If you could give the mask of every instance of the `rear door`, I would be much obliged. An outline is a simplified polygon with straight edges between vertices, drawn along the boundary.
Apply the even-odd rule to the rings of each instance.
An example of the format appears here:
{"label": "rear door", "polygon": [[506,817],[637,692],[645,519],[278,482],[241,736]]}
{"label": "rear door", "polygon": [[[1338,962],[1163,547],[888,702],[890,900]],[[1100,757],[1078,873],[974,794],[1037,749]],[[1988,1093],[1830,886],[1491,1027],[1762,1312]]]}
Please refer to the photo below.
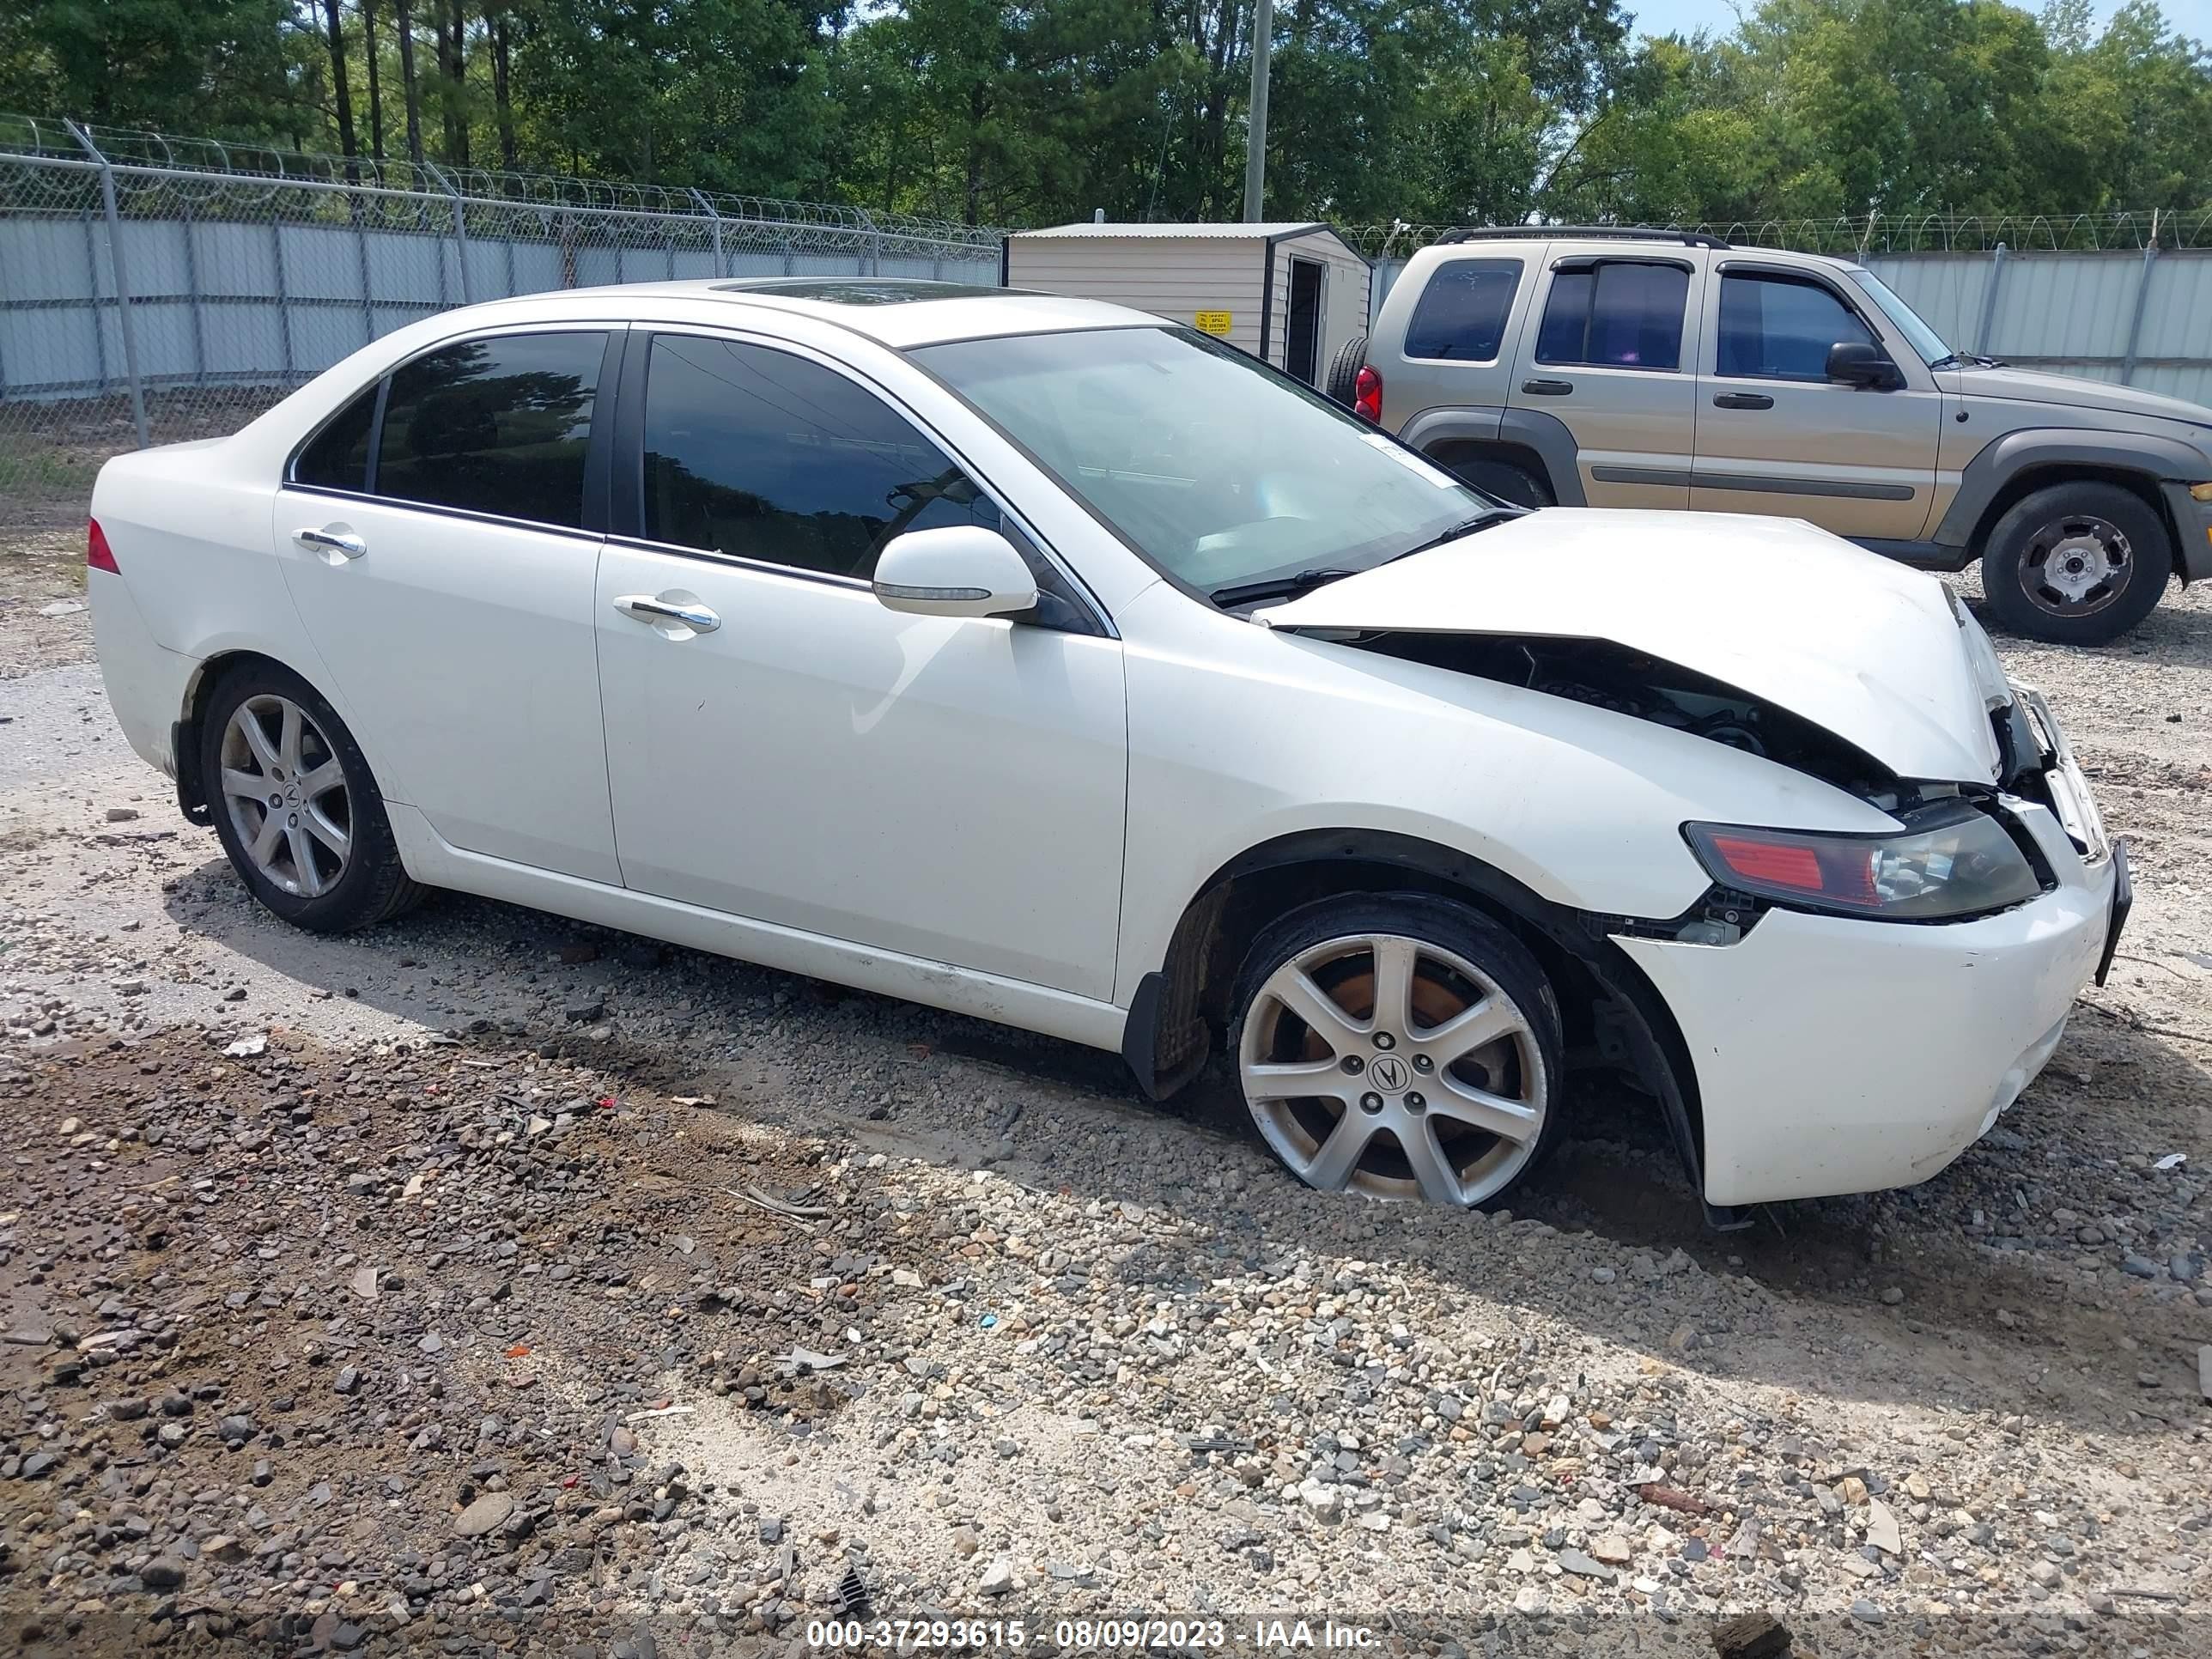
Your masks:
{"label": "rear door", "polygon": [[393,800],[416,807],[444,841],[468,851],[604,882],[618,882],[599,699],[593,597],[605,491],[586,485],[608,435],[595,416],[619,331],[569,326],[491,334],[445,344],[401,365],[325,425],[298,454],[276,502],[275,541],[287,584],[349,722],[380,763],[379,783]]}
{"label": "rear door", "polygon": [[[1872,319],[1838,286],[1815,272],[1727,258],[1711,279],[1696,415],[1696,447],[1691,504],[1697,510],[1800,517],[1846,537],[1905,540],[1920,538],[1929,522],[1942,425],[1942,395],[1915,352],[1891,346]],[[1841,342],[1874,343],[1887,350],[1907,380],[1895,390],[1875,390],[1829,381],[1825,367],[1830,347]]]}
{"label": "rear door", "polygon": [[1704,256],[1700,249],[1566,254],[1554,256],[1542,275],[1536,325],[1524,331],[1509,394],[1512,409],[1562,422],[1573,440],[1585,500],[1592,506],[1686,508],[1695,432],[1695,365]]}

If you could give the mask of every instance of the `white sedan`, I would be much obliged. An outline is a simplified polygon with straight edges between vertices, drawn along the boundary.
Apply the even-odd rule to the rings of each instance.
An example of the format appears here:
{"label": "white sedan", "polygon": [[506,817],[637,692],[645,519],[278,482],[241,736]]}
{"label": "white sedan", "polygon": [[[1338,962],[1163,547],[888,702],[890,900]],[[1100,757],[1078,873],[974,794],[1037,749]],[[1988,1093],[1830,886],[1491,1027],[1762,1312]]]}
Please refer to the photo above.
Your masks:
{"label": "white sedan", "polygon": [[432,887],[463,890],[1120,1051],[1155,1098],[1228,1054],[1260,1134],[1314,1186],[1473,1206],[1510,1192],[1571,1123],[1571,1060],[1638,1077],[1713,1207],[1917,1182],[1983,1134],[2044,1065],[2126,911],[2126,871],[2047,707],[2008,683],[1980,628],[1939,584],[1798,523],[1724,516],[1504,508],[1352,416],[1212,339],[1091,301],[935,284],[803,280],[601,288],[444,312],[366,347],[234,435],[111,460],[93,499],[89,585],[106,689],[123,729],[269,909],[305,928],[351,930],[397,915]]}

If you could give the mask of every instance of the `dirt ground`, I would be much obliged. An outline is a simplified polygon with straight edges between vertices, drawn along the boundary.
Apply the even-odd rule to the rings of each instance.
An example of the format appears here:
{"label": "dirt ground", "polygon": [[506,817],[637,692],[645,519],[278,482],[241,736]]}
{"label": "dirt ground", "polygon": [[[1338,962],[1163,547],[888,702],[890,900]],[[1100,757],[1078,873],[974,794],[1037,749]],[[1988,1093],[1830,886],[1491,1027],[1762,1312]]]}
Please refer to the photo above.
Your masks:
{"label": "dirt ground", "polygon": [[2212,1651],[2212,1500],[2197,1353],[2212,1335],[2205,1268],[2212,1135],[2212,592],[2173,599],[2130,641],[2090,652],[1998,641],[2013,673],[2050,693],[2135,865],[2138,905],[2111,984],[2088,992],[2048,1073],[1958,1165],[1909,1192],[1769,1207],[1748,1231],[1711,1234],[1638,1101],[1587,1091],[1570,1142],[1516,1215],[1470,1218],[1344,1201],[1296,1188],[1259,1149],[1220,1079],[1167,1110],[1142,1105],[1109,1056],[451,895],[399,924],[340,941],[288,932],[259,912],[112,727],[89,655],[76,535],[0,556],[0,1102],[16,1143],[0,1183],[0,1637],[35,1651],[809,1651],[808,1629],[865,1595],[869,1619],[1023,1620],[1066,1649],[1110,1613],[1223,1622],[1332,1613],[1402,1648],[1470,1652],[1698,1653],[1726,1613],[1771,1609],[1808,1654]]}

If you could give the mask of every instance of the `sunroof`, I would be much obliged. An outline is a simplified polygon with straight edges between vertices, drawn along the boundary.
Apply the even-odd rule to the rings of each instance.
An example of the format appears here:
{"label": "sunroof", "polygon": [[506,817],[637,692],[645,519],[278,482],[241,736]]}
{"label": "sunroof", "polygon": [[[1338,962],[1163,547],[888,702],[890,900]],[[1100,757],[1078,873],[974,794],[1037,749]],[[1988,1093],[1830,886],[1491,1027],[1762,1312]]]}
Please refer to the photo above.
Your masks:
{"label": "sunroof", "polygon": [[724,290],[768,294],[842,305],[877,306],[969,297],[994,296],[1017,291],[990,286],[918,279],[869,279],[770,278],[717,284]]}

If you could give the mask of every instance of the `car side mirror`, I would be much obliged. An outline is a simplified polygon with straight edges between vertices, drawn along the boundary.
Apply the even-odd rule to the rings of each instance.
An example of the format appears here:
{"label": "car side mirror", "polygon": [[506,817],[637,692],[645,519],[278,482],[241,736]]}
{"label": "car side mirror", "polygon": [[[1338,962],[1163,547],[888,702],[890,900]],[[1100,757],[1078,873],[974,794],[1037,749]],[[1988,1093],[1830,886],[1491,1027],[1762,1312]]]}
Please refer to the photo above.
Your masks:
{"label": "car side mirror", "polygon": [[1865,389],[1892,390],[1905,384],[1899,370],[1880,347],[1865,342],[1838,342],[1832,345],[1826,361],[1825,372],[1829,380]]}
{"label": "car side mirror", "polygon": [[1038,604],[1038,590],[1031,569],[1010,542],[998,532],[969,524],[902,532],[886,543],[877,560],[872,586],[878,601],[892,611],[918,615],[969,617],[1006,616],[1033,611]]}

